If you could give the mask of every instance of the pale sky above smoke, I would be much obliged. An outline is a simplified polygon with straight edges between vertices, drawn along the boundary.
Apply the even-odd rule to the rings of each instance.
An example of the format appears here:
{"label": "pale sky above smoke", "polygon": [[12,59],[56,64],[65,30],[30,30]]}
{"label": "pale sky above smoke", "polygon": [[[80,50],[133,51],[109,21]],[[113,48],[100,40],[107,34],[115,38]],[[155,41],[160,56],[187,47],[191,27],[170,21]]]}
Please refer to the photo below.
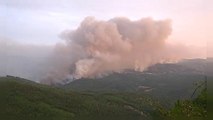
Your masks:
{"label": "pale sky above smoke", "polygon": [[90,16],[94,16],[99,19],[106,20],[115,17],[119,16],[123,16],[127,17],[132,20],[136,20],[142,17],[151,17],[155,19],[164,19],[168,18],[172,19],[173,23],[173,32],[170,38],[170,42],[175,43],[180,43],[186,45],[201,46],[205,46],[207,39],[211,40],[213,38],[210,32],[211,24],[213,20],[213,16],[211,13],[213,12],[212,8],[213,0],[112,0],[114,1],[106,0],[37,0],[34,1],[30,0],[0,0],[0,27],[3,29],[0,29],[0,36],[1,36],[13,39],[13,40],[25,43],[46,44],[54,44],[59,41],[58,34],[65,29],[75,29],[85,17]]}

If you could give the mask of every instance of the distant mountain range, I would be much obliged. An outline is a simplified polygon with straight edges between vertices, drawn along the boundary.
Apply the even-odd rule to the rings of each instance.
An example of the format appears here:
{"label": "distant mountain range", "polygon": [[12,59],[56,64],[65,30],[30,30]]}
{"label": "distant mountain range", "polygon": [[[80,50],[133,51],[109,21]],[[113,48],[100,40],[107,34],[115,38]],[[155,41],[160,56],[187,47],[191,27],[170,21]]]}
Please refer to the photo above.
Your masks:
{"label": "distant mountain range", "polygon": [[205,77],[207,76],[205,67],[206,67],[207,62],[211,64],[213,63],[212,60],[200,59],[187,59],[177,63],[173,63],[157,64],[150,67],[143,72],[128,70],[122,73],[114,73],[98,78],[91,79],[87,78],[83,78],[76,80],[64,85],[60,85],[58,86],[67,90],[76,91],[81,91],[102,92],[138,92],[150,95],[155,97],[162,98],[162,96],[171,100],[174,101],[178,99],[189,98],[195,88],[195,84],[202,81],[206,79]]}
{"label": "distant mountain range", "polygon": [[[205,78],[212,75],[206,72],[211,73],[212,59],[195,59],[191,60],[184,60],[178,63],[172,64],[157,64],[150,67],[143,72],[140,72],[128,70],[122,73],[114,73],[98,78],[91,79],[87,78],[82,78],[71,82],[67,84],[50,86],[40,84],[24,79],[12,76],[0,77],[0,119],[5,120],[84,120],[157,120],[155,119],[165,120],[164,111],[171,108],[177,100],[181,100],[185,99],[192,100],[191,96],[197,86],[194,84],[202,82],[207,79]],[[208,64],[209,69],[204,69],[206,64]],[[199,89],[195,94],[194,99],[199,93]],[[198,111],[202,108],[195,107]],[[188,106],[191,107],[191,104],[186,107],[189,111]],[[185,102],[190,103],[190,100]],[[208,77],[212,79],[213,77]]]}

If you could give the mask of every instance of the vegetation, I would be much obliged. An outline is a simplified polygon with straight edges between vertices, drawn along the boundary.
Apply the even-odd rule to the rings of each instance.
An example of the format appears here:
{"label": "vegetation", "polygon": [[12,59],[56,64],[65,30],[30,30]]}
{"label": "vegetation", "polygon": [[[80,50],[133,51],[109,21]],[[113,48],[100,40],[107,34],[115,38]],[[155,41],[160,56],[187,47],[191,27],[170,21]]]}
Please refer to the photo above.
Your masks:
{"label": "vegetation", "polygon": [[206,95],[204,98],[204,94],[207,94],[203,92],[202,92],[200,96],[194,100],[190,101],[192,100],[187,100],[177,101],[174,107],[170,112],[169,110],[169,117],[173,119],[174,120],[181,120],[179,119],[186,120],[203,120],[207,119],[207,114]]}
{"label": "vegetation", "polygon": [[[167,111],[164,109],[160,112],[166,117],[163,119],[174,120],[206,120],[207,118],[207,88],[206,86],[202,86],[202,89],[199,95],[195,99],[191,100],[179,100],[175,103],[174,107]],[[200,86],[196,87],[199,88]],[[203,82],[205,83],[207,81]],[[204,84],[200,84],[203,85],[205,85]]]}
{"label": "vegetation", "polygon": [[[93,79],[89,79],[85,78],[78,80],[72,82],[60,87],[68,91],[74,91],[89,92],[87,91],[103,93],[114,92],[112,93],[118,92],[116,93],[122,92],[139,93],[141,94],[148,95],[158,100],[165,105],[170,106],[174,104],[177,100],[182,99],[186,99],[190,98],[191,94],[192,94],[194,89],[194,85],[193,84],[200,81],[204,79],[204,75],[194,74],[180,74],[174,73],[166,74],[158,73],[154,74],[136,73],[127,73],[123,74],[117,73],[115,73],[108,76],[100,78]],[[197,91],[195,95],[196,97],[198,92]]]}
{"label": "vegetation", "polygon": [[109,93],[103,92],[86,92],[68,91],[63,89],[37,84],[33,82],[19,78],[9,76],[0,78],[0,119],[3,120],[168,120],[177,120],[181,119],[196,120],[202,120],[207,117],[206,108],[206,89],[203,89],[200,95],[196,99],[190,100],[178,100],[172,108],[165,107],[157,100],[145,94],[140,94],[140,92],[127,92],[123,93],[119,92],[113,92]]}
{"label": "vegetation", "polygon": [[5,120],[101,120],[138,120],[145,119],[147,120],[156,118],[158,113],[154,105],[155,104],[149,97],[145,97],[137,94],[119,93],[105,93],[101,94],[97,93],[89,93],[71,92],[67,92],[60,89],[50,87],[37,84],[18,78],[7,77],[5,78],[1,78],[0,83],[0,104],[1,108],[0,115],[0,119]]}

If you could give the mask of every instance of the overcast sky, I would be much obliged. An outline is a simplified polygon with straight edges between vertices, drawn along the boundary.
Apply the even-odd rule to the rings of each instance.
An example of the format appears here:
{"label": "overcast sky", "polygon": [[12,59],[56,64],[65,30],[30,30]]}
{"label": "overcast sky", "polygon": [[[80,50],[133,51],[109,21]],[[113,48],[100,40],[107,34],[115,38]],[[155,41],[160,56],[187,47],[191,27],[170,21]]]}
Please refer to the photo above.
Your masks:
{"label": "overcast sky", "polygon": [[212,12],[213,14],[213,0],[110,0],[43,0],[0,0],[0,38],[8,38],[19,42],[31,44],[31,43],[38,44],[54,44],[60,41],[59,34],[64,30],[69,29],[73,29],[77,28],[80,23],[85,17],[89,16],[93,16],[99,19],[103,20],[107,20],[117,16],[122,16],[127,17],[133,20],[139,19],[145,17],[151,17],[155,19],[164,19],[168,18],[172,20],[173,32],[169,39],[173,43],[179,43],[187,45],[200,46],[205,46],[208,39],[209,43],[213,43],[210,39],[213,39],[211,32],[213,17]]}

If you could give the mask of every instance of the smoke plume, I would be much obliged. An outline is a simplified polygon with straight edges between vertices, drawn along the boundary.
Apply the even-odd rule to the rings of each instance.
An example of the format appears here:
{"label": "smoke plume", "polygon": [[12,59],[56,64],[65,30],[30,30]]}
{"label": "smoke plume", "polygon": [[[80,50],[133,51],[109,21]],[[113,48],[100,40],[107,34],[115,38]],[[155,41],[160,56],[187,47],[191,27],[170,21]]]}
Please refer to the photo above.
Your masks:
{"label": "smoke plume", "polygon": [[[90,78],[97,77],[113,72],[121,72],[127,69],[131,69],[139,71],[143,71],[145,69],[149,66],[161,62],[165,62],[169,60],[171,55],[167,52],[166,41],[172,30],[171,27],[171,20],[161,20],[157,21],[150,18],[144,18],[136,21],[132,21],[127,18],[122,17],[116,18],[106,21],[97,20],[92,17],[86,17],[83,21],[79,27],[75,30],[66,30],[61,34],[61,38],[65,40],[65,44],[60,44],[56,45],[55,52],[55,56],[53,55],[53,60],[52,71],[48,75],[47,79],[53,82],[58,82],[58,80],[73,78],[90,77]],[[45,83],[45,79],[43,82]]]}
{"label": "smoke plume", "polygon": [[131,70],[142,71],[154,64],[168,62],[175,62],[182,59],[199,57],[204,58],[205,56],[206,49],[201,47],[202,48],[173,44],[167,39],[171,33],[171,20],[154,20],[151,18],[144,18],[136,21],[132,21],[127,18],[122,17],[116,18],[106,21],[97,20],[92,17],[86,17],[77,29],[73,30],[67,30],[61,33],[60,36],[64,41],[53,46],[37,45],[23,44],[4,38],[0,37],[0,76],[11,75],[25,78],[47,84],[64,83],[64,82],[84,77],[91,78],[100,77],[115,72],[122,72],[126,70]]}

